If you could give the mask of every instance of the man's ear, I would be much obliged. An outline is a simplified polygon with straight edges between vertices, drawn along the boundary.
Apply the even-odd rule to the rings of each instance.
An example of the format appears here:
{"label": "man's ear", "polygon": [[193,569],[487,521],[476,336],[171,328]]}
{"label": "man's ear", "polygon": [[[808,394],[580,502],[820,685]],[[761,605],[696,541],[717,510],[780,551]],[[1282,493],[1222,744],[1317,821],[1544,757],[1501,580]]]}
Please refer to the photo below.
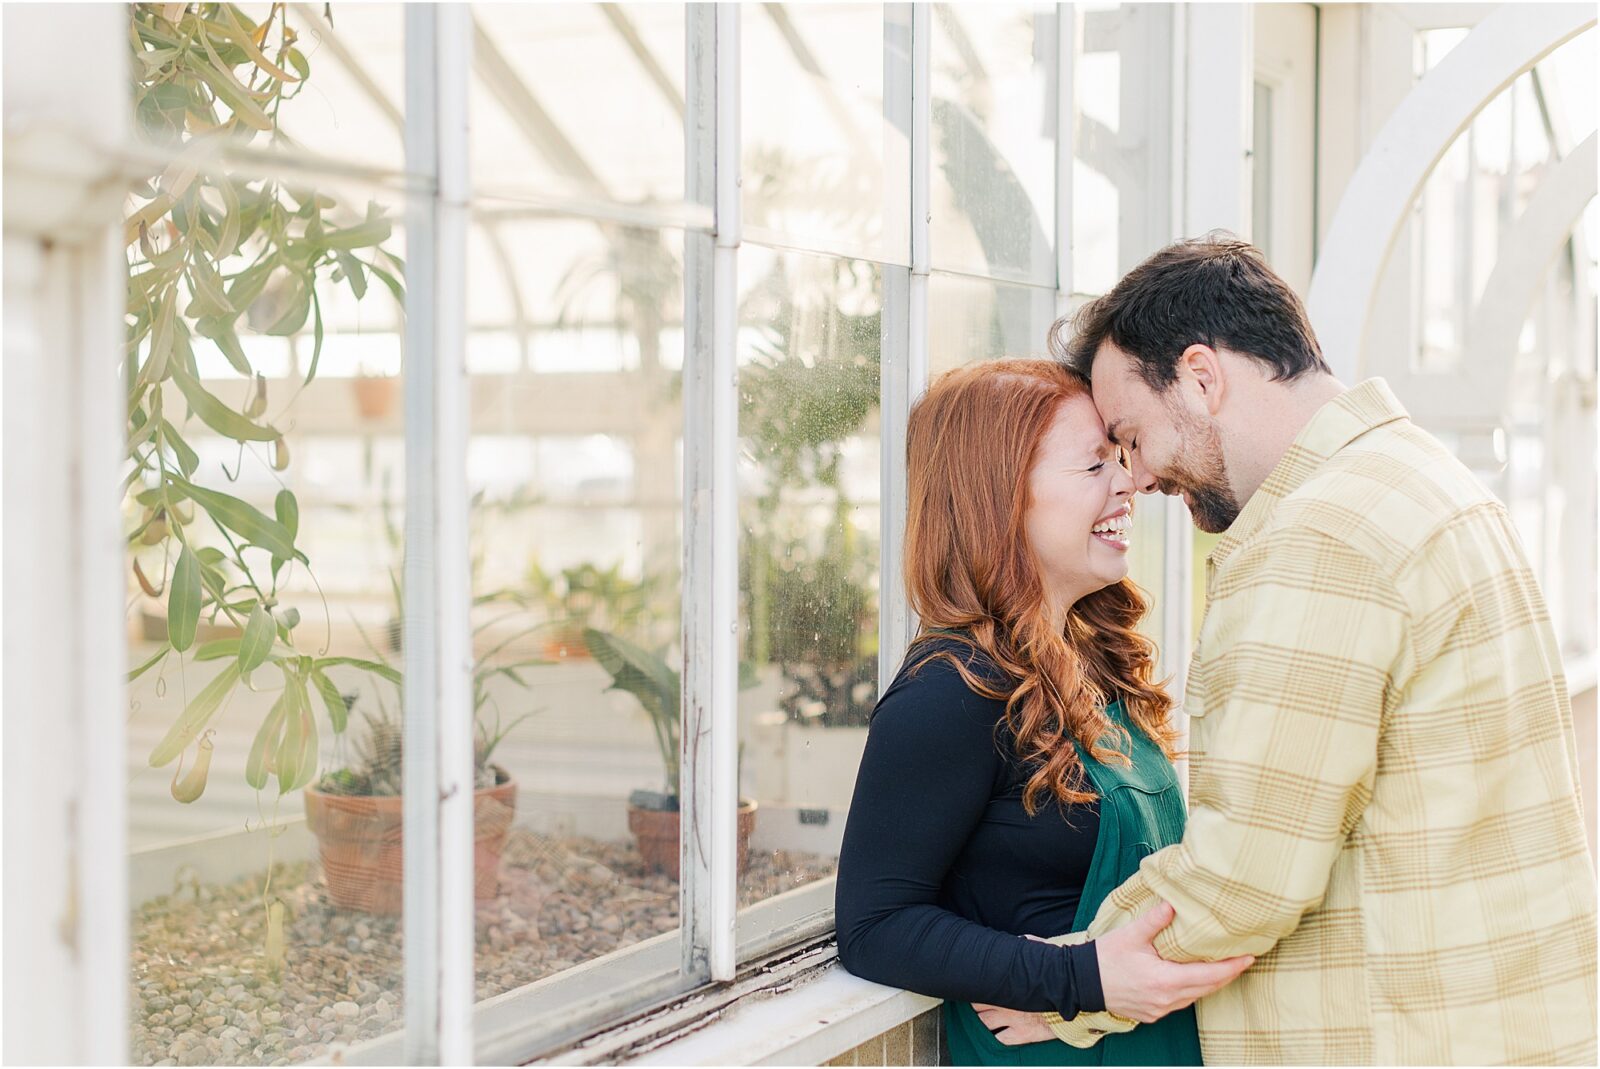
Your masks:
{"label": "man's ear", "polygon": [[1178,364],[1179,380],[1185,382],[1212,416],[1216,416],[1221,405],[1225,387],[1224,370],[1217,352],[1209,346],[1198,342],[1188,346],[1181,355]]}

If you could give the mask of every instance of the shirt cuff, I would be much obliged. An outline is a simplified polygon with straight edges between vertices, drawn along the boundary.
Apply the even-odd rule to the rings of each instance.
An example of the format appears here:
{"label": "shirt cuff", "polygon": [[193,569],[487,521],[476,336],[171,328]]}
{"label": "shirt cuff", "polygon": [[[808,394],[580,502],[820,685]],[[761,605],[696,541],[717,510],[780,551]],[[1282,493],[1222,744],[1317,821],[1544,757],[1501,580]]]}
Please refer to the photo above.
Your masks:
{"label": "shirt cuff", "polygon": [[1097,1012],[1105,1010],[1103,991],[1099,972],[1096,945],[1092,941],[1066,948],[1070,968],[1073,974],[1080,1012]]}

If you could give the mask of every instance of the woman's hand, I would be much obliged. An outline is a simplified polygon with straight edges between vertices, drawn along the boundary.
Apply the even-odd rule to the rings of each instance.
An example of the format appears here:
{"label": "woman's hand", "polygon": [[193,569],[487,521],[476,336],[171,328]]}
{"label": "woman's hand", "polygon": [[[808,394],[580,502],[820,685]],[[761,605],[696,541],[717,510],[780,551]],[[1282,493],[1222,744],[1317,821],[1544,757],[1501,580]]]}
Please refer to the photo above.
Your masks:
{"label": "woman's hand", "polygon": [[1106,1010],[1142,1023],[1151,1023],[1225,986],[1256,961],[1248,955],[1212,962],[1177,963],[1165,961],[1152,945],[1156,935],[1173,921],[1174,910],[1163,901],[1125,925],[1094,940]]}
{"label": "woman's hand", "polygon": [[1015,1010],[983,1004],[974,1004],[974,1009],[983,1023],[1003,1045],[1020,1045],[1056,1039],[1055,1035],[1044,1021],[1043,1014]]}

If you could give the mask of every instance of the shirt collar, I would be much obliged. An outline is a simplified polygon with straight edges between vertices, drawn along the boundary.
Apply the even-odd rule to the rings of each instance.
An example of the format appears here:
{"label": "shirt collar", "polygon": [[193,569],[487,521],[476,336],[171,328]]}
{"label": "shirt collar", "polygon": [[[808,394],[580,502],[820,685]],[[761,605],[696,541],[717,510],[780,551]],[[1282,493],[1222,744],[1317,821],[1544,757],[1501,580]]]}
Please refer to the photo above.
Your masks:
{"label": "shirt collar", "polygon": [[1302,486],[1319,467],[1348,444],[1376,427],[1410,417],[1383,379],[1373,377],[1322,405],[1302,430],[1258,490],[1252,495],[1207,559],[1214,565],[1221,564],[1235,549],[1263,526],[1276,504]]}

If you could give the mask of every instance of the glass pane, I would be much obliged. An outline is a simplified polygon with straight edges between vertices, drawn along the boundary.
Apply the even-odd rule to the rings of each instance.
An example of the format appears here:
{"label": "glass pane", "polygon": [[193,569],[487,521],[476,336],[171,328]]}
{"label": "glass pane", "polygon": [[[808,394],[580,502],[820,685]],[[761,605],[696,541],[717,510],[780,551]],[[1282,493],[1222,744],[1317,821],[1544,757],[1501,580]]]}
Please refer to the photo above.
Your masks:
{"label": "glass pane", "polygon": [[740,904],[768,898],[832,874],[877,685],[879,474],[878,420],[882,276],[874,264],[746,247],[740,258],[741,548],[742,688],[740,698],[742,794],[758,803],[740,883]]}
{"label": "glass pane", "polygon": [[1108,291],[1122,274],[1165,243],[1170,235],[1168,121],[1171,86],[1170,57],[1172,16],[1169,4],[1074,4],[1079,23],[1076,36],[1073,195],[1073,291],[1094,295]]}
{"label": "glass pane", "polygon": [[1015,4],[968,5],[936,4],[933,11],[932,66],[933,173],[930,250],[933,266],[982,275],[1016,278],[1054,287],[1055,171],[1056,19],[1054,6]]}
{"label": "glass pane", "polygon": [[682,5],[626,4],[475,4],[474,76],[471,89],[471,160],[476,190],[513,197],[521,193],[551,193],[630,203],[673,202],[684,196],[684,9]]}
{"label": "glass pane", "polygon": [[751,238],[843,251],[874,259],[905,263],[909,255],[909,164],[904,133],[884,119],[884,9],[878,4],[764,4],[747,6],[742,13],[742,71],[744,219]]}
{"label": "glass pane", "polygon": [[[480,829],[491,824],[505,835],[496,866],[481,843],[479,900],[478,997],[484,1000],[677,927],[679,845],[676,783],[681,546],[682,235],[578,220],[503,220],[492,203],[480,206],[469,262],[469,364],[472,400],[468,474],[472,496],[471,528]],[[494,243],[540,255],[503,258]]]}
{"label": "glass pane", "polygon": [[[129,662],[143,671],[128,685],[132,1058],[136,1064],[269,1064],[337,1056],[340,1048],[400,1028],[402,993],[400,823],[399,587],[404,475],[399,413],[404,240],[397,226],[401,206],[350,182],[298,176],[291,182],[194,171],[175,164],[158,184],[137,184],[128,197],[128,476],[123,504],[127,552]],[[196,25],[225,63],[240,51],[220,24]],[[317,93],[335,66],[319,51],[300,92]],[[383,12],[341,9],[341,25],[354,31]],[[136,65],[137,90],[149,96],[163,75]],[[285,132],[300,98],[282,107]],[[133,20],[159,17],[141,6]]]}
{"label": "glass pane", "polygon": [[[393,172],[404,169],[404,41],[402,4],[392,3],[326,5],[249,3],[218,5],[205,16],[206,34],[195,33],[202,20],[196,5],[135,4],[131,37],[137,34],[134,65],[137,128],[145,139],[175,152],[184,145],[220,142],[235,147],[281,152],[296,159],[314,155]],[[179,166],[165,176],[169,184],[184,173]],[[165,17],[182,9],[176,23]]]}
{"label": "glass pane", "polygon": [[974,361],[1007,357],[1048,357],[1047,334],[1056,316],[1056,292],[1052,289],[988,281],[934,272],[929,279],[929,362],[931,375]]}

